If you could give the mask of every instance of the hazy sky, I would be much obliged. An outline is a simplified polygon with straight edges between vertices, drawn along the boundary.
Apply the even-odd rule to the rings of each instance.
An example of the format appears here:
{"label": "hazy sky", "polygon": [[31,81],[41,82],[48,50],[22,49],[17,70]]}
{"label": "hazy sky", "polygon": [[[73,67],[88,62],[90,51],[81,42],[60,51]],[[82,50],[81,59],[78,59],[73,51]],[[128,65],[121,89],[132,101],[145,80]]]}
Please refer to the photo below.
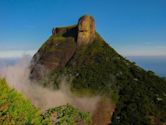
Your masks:
{"label": "hazy sky", "polygon": [[0,0],[0,57],[6,57],[19,56],[23,53],[29,53],[33,54],[47,39],[51,35],[51,31],[53,27],[70,25],[76,24],[79,17],[85,14],[91,15],[95,18],[96,22],[97,30],[110,45],[114,48],[120,53],[124,55],[166,55],[166,0]]}

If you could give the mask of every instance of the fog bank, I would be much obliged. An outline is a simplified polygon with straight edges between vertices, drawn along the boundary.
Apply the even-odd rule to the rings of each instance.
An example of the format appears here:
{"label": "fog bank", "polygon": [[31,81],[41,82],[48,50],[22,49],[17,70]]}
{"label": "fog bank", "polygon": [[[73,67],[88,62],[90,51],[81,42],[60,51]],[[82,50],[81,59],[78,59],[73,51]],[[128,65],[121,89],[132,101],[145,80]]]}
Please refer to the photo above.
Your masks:
{"label": "fog bank", "polygon": [[60,83],[60,89],[58,90],[54,90],[50,88],[45,88],[30,80],[29,79],[29,71],[30,73],[29,66],[31,58],[30,56],[24,56],[18,60],[16,64],[12,65],[7,65],[0,68],[0,76],[3,78],[5,78],[10,87],[11,87],[22,93],[24,95],[30,100],[31,100],[32,104],[41,109],[42,110],[46,110],[46,109],[62,105],[69,104],[70,104],[82,110],[82,111],[86,111],[92,113],[94,112],[97,104],[99,100],[99,97],[77,97],[73,96],[70,90],[69,86],[67,86],[65,78],[62,78],[61,82]]}

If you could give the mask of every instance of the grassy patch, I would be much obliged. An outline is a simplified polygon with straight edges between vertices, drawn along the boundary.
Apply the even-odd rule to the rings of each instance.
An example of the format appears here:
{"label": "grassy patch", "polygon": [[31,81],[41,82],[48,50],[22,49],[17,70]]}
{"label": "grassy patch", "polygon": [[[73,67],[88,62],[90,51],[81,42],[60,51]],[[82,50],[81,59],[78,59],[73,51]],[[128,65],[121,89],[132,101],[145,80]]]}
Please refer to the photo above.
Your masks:
{"label": "grassy patch", "polygon": [[75,108],[69,105],[65,105],[53,108],[48,110],[42,114],[40,113],[38,109],[33,106],[29,100],[28,100],[22,95],[15,90],[8,87],[6,81],[0,79],[0,124],[3,125],[54,125],[75,125],[78,123],[87,123],[87,124],[91,123],[91,119],[89,114],[84,112],[82,112]]}
{"label": "grassy patch", "polygon": [[10,89],[7,85],[5,80],[0,80],[0,123],[6,125],[10,124],[9,123],[13,125],[22,125],[39,124],[41,119],[40,119],[39,115],[40,117],[39,111],[23,96],[17,92],[13,89]]}

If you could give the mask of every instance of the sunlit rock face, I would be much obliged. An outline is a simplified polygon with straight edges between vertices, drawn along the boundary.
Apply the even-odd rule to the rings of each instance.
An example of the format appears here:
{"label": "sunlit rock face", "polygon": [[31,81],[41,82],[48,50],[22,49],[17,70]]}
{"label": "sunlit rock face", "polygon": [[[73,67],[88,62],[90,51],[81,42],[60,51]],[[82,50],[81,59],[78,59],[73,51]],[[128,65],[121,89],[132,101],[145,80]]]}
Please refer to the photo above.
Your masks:
{"label": "sunlit rock face", "polygon": [[78,32],[77,41],[77,45],[79,46],[93,42],[95,35],[95,22],[93,18],[94,17],[88,16],[83,16],[79,19],[78,24]]}

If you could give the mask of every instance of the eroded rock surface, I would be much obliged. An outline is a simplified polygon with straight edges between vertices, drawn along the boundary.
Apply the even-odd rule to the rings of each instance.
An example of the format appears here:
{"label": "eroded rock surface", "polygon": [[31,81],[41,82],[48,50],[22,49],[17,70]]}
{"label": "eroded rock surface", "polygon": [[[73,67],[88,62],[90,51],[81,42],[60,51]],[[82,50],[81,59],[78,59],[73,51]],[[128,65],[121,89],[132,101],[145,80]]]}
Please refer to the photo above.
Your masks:
{"label": "eroded rock surface", "polygon": [[33,58],[31,68],[32,66],[31,74],[31,78],[34,79],[40,79],[46,75],[49,71],[57,69],[63,68],[69,60],[73,55],[76,49],[76,44],[73,38],[69,38],[65,39],[61,38],[61,39],[54,40],[52,39],[50,40],[46,43],[43,46],[35,55]]}
{"label": "eroded rock surface", "polygon": [[84,16],[80,18],[78,24],[78,36],[77,40],[78,46],[80,46],[84,44],[87,44],[93,42],[95,35],[95,22],[93,18],[94,17],[88,16]]}

